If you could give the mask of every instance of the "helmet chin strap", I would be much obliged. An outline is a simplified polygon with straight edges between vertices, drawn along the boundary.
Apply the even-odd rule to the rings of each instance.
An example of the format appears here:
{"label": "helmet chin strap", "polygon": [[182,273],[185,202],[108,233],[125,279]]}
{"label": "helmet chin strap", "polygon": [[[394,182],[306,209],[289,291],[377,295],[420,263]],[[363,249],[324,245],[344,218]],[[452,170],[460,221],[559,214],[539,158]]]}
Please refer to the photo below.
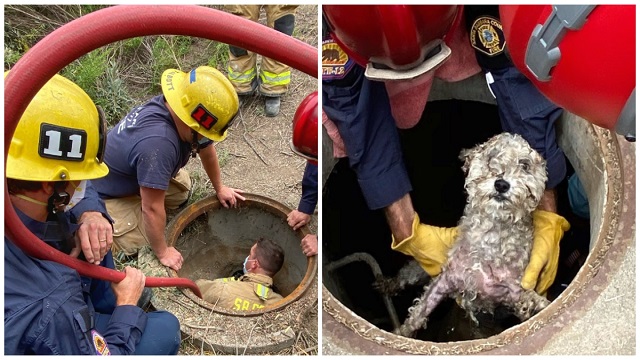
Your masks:
{"label": "helmet chin strap", "polygon": [[54,184],[54,191],[48,200],[48,211],[55,216],[65,240],[62,242],[61,251],[68,255],[75,246],[74,237],[69,228],[69,224],[64,211],[66,206],[68,205],[71,198],[70,194],[66,190],[67,182],[59,181]]}
{"label": "helmet chin strap", "polygon": [[25,195],[19,194],[11,194],[11,195],[31,203],[44,206],[48,206],[49,204],[45,202],[40,201],[32,198]]}
{"label": "helmet chin strap", "polygon": [[200,150],[200,146],[198,140],[198,134],[195,130],[191,130],[192,134],[191,149],[191,157],[194,158],[196,157]]}

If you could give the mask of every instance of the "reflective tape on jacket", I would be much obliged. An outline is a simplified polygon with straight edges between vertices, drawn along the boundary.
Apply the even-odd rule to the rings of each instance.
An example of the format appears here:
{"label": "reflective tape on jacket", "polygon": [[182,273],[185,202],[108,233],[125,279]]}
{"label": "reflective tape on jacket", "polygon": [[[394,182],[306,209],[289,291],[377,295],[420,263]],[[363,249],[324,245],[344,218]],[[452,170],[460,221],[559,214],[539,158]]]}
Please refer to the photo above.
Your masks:
{"label": "reflective tape on jacket", "polygon": [[267,300],[268,298],[268,296],[269,288],[261,284],[256,284],[254,291],[258,297],[262,299],[263,300]]}

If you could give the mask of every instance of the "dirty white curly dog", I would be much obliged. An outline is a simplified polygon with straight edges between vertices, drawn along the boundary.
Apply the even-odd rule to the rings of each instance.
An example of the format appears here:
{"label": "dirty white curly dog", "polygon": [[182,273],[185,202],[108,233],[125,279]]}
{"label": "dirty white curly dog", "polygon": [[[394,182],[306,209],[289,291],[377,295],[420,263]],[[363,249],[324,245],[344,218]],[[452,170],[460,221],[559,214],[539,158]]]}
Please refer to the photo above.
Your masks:
{"label": "dirty white curly dog", "polygon": [[458,304],[467,311],[472,320],[477,323],[474,313],[480,310],[492,312],[500,303],[513,310],[515,315],[524,321],[548,305],[550,301],[531,290],[526,291],[521,288],[520,282],[529,260],[533,237],[533,224],[532,213],[537,207],[542,196],[547,178],[544,159],[520,136],[507,133],[503,133],[493,137],[486,142],[470,150],[463,150],[460,156],[464,163],[463,169],[466,173],[465,188],[468,194],[468,201],[459,224],[458,238],[450,252],[440,274],[426,287],[422,296],[415,300],[403,325],[395,332],[411,338],[419,328],[426,326],[427,318],[437,305],[447,296],[457,299]]}

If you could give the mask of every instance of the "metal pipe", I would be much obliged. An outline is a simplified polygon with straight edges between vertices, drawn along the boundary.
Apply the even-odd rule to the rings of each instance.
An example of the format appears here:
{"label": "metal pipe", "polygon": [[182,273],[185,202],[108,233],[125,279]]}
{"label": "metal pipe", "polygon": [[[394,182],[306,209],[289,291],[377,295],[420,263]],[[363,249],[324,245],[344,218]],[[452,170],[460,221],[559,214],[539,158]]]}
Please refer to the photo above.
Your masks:
{"label": "metal pipe", "polygon": [[[332,262],[327,265],[327,271],[333,271],[352,262],[361,261],[366,263],[371,269],[376,278],[384,277],[379,265],[373,256],[367,253],[359,252],[344,257],[338,260]],[[401,325],[389,294],[381,294],[386,307],[395,329],[399,329]]]}

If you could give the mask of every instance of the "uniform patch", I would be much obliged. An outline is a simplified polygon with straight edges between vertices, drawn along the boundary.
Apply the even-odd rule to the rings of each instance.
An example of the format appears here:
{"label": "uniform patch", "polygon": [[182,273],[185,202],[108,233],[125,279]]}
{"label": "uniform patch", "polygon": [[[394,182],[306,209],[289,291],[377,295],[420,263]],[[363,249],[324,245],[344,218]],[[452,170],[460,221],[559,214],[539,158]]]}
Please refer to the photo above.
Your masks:
{"label": "uniform patch", "polygon": [[103,336],[99,334],[96,330],[91,330],[91,333],[94,346],[96,350],[96,355],[100,355],[104,356],[111,355],[108,347],[106,341],[105,341]]}
{"label": "uniform patch", "polygon": [[324,41],[322,45],[322,80],[332,80],[344,78],[350,69],[352,68],[355,63],[334,41],[329,39]]}
{"label": "uniform patch", "polygon": [[491,56],[499,55],[504,51],[505,43],[506,43],[504,34],[502,29],[502,25],[498,19],[491,17],[485,16],[477,19],[473,24],[470,31],[470,39],[472,47],[485,54]]}

